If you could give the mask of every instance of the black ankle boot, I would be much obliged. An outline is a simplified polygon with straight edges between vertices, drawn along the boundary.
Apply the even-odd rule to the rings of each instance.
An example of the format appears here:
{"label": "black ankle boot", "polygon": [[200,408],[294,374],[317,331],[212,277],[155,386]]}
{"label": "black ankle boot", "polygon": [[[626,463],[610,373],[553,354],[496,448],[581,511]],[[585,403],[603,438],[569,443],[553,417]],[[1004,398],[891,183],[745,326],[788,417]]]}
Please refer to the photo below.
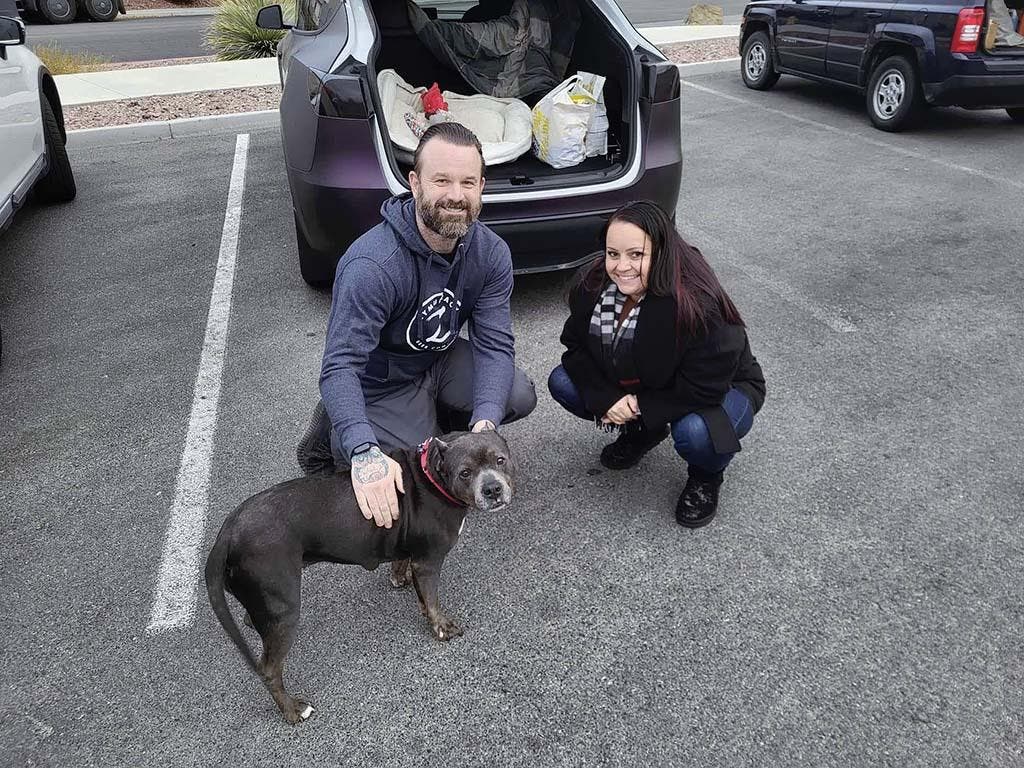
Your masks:
{"label": "black ankle boot", "polygon": [[666,438],[668,434],[668,426],[652,432],[646,429],[639,422],[631,422],[620,433],[619,437],[612,443],[606,446],[601,452],[600,461],[602,465],[609,469],[616,470],[623,470],[636,465],[644,455]]}
{"label": "black ankle boot", "polygon": [[678,523],[684,527],[695,528],[704,526],[711,522],[717,511],[719,492],[723,479],[723,472],[711,473],[690,466],[687,482],[677,502],[675,514]]}

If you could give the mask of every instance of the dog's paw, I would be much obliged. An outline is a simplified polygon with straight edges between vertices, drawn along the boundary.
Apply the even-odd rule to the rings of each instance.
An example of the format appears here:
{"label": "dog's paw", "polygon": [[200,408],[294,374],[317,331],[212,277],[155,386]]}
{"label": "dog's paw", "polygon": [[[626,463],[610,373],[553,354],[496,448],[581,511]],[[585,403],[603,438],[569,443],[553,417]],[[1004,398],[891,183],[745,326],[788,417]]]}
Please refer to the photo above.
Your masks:
{"label": "dog's paw", "polygon": [[462,628],[450,618],[444,617],[432,625],[432,628],[436,638],[441,641],[446,642],[455,637],[462,636],[464,633]]}
{"label": "dog's paw", "polygon": [[309,718],[315,710],[308,702],[298,698],[293,698],[291,707],[287,710],[283,712],[284,717],[289,724],[298,724],[303,722]]}

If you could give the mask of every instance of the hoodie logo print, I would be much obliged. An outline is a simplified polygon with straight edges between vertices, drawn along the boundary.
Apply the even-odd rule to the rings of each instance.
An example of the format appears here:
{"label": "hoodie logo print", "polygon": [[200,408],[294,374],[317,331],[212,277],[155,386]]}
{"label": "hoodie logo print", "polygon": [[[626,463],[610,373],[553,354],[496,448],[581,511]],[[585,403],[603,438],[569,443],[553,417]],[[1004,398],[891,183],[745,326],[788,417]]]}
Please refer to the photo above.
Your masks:
{"label": "hoodie logo print", "polygon": [[457,318],[461,303],[448,288],[427,298],[414,315],[407,329],[407,342],[411,348],[420,351],[443,351],[451,345],[457,336]]}

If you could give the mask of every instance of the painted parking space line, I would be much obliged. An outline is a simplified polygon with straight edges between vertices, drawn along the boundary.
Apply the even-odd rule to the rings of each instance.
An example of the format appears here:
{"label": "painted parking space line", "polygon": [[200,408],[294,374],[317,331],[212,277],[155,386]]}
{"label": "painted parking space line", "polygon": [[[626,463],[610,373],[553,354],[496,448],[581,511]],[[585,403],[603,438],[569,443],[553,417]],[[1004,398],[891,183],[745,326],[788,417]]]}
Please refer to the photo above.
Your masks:
{"label": "painted parking space line", "polygon": [[922,161],[964,174],[977,177],[993,183],[1002,184],[1018,189],[1024,190],[1024,182],[1018,181],[938,158],[930,154],[913,150],[884,141],[808,118],[792,114],[784,110],[768,107],[753,100],[742,98],[683,79],[681,85],[730,101],[758,108],[766,112],[868,144],[907,157]]}
{"label": "painted parking space line", "polygon": [[156,633],[190,624],[195,613],[200,546],[204,538],[208,504],[211,463],[229,322],[249,145],[249,134],[238,134],[224,220],[222,237],[203,344],[194,389],[192,407],[175,486],[175,493],[168,525],[147,632]]}

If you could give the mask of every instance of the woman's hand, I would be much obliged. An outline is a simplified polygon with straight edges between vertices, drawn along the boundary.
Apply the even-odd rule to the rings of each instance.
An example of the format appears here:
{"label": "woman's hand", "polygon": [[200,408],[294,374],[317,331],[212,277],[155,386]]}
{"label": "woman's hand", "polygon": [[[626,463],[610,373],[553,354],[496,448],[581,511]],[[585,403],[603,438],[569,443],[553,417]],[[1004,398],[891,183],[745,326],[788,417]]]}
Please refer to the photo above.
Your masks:
{"label": "woman's hand", "polygon": [[602,419],[602,423],[610,423],[618,425],[623,425],[638,418],[640,414],[638,401],[635,395],[627,394],[617,402],[610,408]]}

